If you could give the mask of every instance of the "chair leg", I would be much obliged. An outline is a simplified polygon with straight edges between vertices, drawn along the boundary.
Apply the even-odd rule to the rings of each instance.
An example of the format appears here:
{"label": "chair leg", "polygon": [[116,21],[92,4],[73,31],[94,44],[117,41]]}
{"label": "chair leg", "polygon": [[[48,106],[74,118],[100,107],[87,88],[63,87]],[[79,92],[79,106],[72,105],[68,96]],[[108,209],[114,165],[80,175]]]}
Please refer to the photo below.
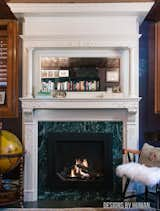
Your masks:
{"label": "chair leg", "polygon": [[122,200],[126,199],[125,198],[126,192],[130,182],[130,179],[127,178],[124,189],[122,195]]}
{"label": "chair leg", "polygon": [[145,186],[145,196],[144,196],[146,203],[148,200],[148,188],[149,187]]}
{"label": "chair leg", "polygon": [[160,208],[160,183],[156,185],[156,207],[159,211]]}

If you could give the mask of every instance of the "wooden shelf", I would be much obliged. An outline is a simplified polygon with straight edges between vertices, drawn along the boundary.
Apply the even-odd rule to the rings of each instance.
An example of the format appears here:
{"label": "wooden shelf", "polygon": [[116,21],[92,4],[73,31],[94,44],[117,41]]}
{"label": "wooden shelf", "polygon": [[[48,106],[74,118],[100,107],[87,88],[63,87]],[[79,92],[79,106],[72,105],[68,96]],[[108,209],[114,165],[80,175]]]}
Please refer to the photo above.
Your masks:
{"label": "wooden shelf", "polygon": [[[13,20],[0,20],[0,92],[5,92],[5,97],[4,104],[2,101],[0,104],[0,117],[5,118],[17,117],[18,113],[18,25],[17,21]],[[0,93],[0,102],[2,98],[2,93]],[[6,86],[2,85],[6,83]]]}

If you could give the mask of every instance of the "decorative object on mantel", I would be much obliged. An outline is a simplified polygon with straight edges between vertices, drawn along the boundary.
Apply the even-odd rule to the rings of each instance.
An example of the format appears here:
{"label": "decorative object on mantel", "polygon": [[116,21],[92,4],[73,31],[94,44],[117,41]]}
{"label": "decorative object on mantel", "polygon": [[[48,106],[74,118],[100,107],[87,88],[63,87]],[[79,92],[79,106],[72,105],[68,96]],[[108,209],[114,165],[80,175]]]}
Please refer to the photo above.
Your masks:
{"label": "decorative object on mantel", "polygon": [[[4,206],[17,203],[22,207],[23,203],[23,176],[24,156],[23,158],[24,152],[23,147],[20,141],[19,140],[15,135],[8,131],[4,130],[2,130],[2,123],[0,123],[0,208],[1,206],[5,207]],[[5,174],[9,172],[15,168],[15,167],[19,166],[19,179],[15,181],[6,179],[5,177],[3,180],[3,174]]]}
{"label": "decorative object on mantel", "polygon": [[120,88],[119,90],[115,90],[115,87],[120,87],[120,58],[109,58],[107,59],[106,70],[106,88],[107,92],[109,87],[110,88],[111,87],[113,92],[119,93],[120,92]]}
{"label": "decorative object on mantel", "polygon": [[121,90],[120,86],[113,86],[112,90],[114,94],[115,93],[120,93],[121,91]]}
{"label": "decorative object on mantel", "polygon": [[56,98],[65,98],[66,96],[66,92],[64,91],[55,90],[52,92],[52,96]]}

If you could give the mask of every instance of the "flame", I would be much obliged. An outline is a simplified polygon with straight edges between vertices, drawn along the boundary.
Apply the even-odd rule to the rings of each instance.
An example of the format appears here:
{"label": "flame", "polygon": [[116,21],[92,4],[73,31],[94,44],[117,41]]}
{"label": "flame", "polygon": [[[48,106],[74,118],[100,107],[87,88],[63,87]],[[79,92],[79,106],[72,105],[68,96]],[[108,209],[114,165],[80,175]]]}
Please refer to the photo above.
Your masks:
{"label": "flame", "polygon": [[78,159],[76,159],[75,162],[74,166],[72,168],[70,173],[70,177],[78,177],[76,176],[81,177],[87,177],[91,176],[87,173],[83,172],[83,170],[80,166],[87,168],[89,167],[89,165],[87,159],[82,159],[84,160]]}
{"label": "flame", "polygon": [[87,159],[83,159],[82,164],[84,167],[88,168],[88,163]]}
{"label": "flame", "polygon": [[76,177],[75,172],[74,174],[74,169],[71,169],[71,172],[70,177]]}
{"label": "flame", "polygon": [[81,160],[80,159],[76,159],[76,164],[75,162],[76,165],[81,164]]}

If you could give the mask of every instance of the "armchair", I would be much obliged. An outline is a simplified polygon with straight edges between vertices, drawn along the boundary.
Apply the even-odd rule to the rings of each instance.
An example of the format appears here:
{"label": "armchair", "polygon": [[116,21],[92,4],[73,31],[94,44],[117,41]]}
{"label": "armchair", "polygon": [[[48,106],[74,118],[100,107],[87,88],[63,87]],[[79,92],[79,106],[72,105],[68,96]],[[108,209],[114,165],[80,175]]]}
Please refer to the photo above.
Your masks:
{"label": "armchair", "polygon": [[160,147],[155,147],[147,143],[146,142],[143,146],[141,151],[137,150],[128,149],[124,149],[123,152],[127,157],[129,162],[125,164],[120,165],[116,168],[116,172],[117,176],[122,177],[126,177],[126,180],[122,194],[122,200],[133,197],[137,196],[137,194],[126,196],[126,192],[129,185],[131,181],[139,182],[143,184],[145,187],[145,192],[144,194],[146,202],[148,199],[148,192],[149,194],[148,188],[151,187],[155,186],[156,190],[155,195],[156,193],[156,208],[160,210]]}

